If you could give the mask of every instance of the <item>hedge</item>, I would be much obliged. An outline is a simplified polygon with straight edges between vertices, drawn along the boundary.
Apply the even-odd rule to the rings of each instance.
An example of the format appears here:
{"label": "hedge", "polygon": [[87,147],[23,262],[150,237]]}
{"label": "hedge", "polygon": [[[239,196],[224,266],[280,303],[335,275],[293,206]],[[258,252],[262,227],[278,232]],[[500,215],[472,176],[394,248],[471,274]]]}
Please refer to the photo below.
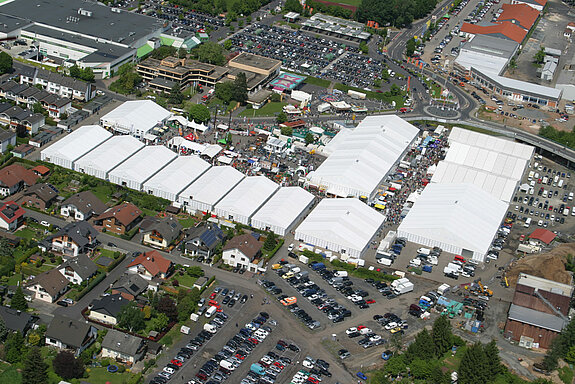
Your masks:
{"label": "hedge", "polygon": [[200,294],[204,292],[207,288],[211,286],[211,285],[215,280],[216,279],[215,276],[212,276],[202,288],[201,287]]}
{"label": "hedge", "polygon": [[75,301],[78,301],[89,292],[102,281],[103,281],[106,276],[106,274],[102,272],[99,273],[99,274],[92,278],[90,282],[82,291],[78,292],[77,296]]}
{"label": "hedge", "polygon": [[264,259],[266,262],[270,260],[278,251],[283,245],[285,241],[285,239],[284,238],[280,238],[278,241],[278,242],[274,248],[264,256]]}
{"label": "hedge", "polygon": [[111,263],[106,269],[109,273],[112,270],[125,259],[126,255],[125,253],[121,253],[121,256],[120,256]]}

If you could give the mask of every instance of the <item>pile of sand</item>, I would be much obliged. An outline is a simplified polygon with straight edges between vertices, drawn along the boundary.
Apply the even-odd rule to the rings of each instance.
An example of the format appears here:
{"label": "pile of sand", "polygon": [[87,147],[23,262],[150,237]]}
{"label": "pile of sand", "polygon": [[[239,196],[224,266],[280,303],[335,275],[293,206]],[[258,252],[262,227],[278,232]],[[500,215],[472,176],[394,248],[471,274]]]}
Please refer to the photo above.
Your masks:
{"label": "pile of sand", "polygon": [[526,256],[512,263],[506,274],[510,285],[515,286],[517,282],[519,273],[524,273],[566,284],[571,284],[571,273],[565,270],[565,261],[568,254],[575,255],[575,243],[569,243],[558,246],[548,253]]}

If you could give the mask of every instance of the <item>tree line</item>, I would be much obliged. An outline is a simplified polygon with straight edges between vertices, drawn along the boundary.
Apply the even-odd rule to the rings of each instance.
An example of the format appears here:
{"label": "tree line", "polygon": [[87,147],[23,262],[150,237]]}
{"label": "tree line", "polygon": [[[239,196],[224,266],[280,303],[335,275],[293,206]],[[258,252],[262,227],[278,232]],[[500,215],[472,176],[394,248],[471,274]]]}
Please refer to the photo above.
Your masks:
{"label": "tree line", "polygon": [[361,22],[376,21],[381,26],[390,26],[401,27],[410,25],[414,20],[423,18],[431,12],[437,4],[437,0],[363,0],[357,10],[356,15],[357,20]]}

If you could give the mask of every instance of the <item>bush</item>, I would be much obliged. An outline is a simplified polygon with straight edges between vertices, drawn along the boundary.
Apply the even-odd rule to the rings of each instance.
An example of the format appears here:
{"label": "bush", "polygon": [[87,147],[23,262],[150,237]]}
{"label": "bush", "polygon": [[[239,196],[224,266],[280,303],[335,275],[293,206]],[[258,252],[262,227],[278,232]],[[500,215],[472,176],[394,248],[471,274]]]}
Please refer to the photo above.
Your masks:
{"label": "bush", "polygon": [[123,365],[119,365],[118,368],[118,373],[124,373],[126,371],[126,367]]}

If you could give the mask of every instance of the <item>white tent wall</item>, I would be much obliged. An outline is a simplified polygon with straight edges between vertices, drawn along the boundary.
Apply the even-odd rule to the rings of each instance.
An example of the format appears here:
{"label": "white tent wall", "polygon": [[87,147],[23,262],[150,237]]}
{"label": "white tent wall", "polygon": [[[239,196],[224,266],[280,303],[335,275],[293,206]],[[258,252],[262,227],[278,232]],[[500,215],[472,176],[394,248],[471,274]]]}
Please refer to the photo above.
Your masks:
{"label": "white tent wall", "polygon": [[464,129],[457,127],[453,127],[448,138],[449,143],[457,142],[491,150],[497,152],[502,153],[523,159],[528,161],[532,158],[534,151],[534,147],[525,144],[517,143],[513,141]]}

